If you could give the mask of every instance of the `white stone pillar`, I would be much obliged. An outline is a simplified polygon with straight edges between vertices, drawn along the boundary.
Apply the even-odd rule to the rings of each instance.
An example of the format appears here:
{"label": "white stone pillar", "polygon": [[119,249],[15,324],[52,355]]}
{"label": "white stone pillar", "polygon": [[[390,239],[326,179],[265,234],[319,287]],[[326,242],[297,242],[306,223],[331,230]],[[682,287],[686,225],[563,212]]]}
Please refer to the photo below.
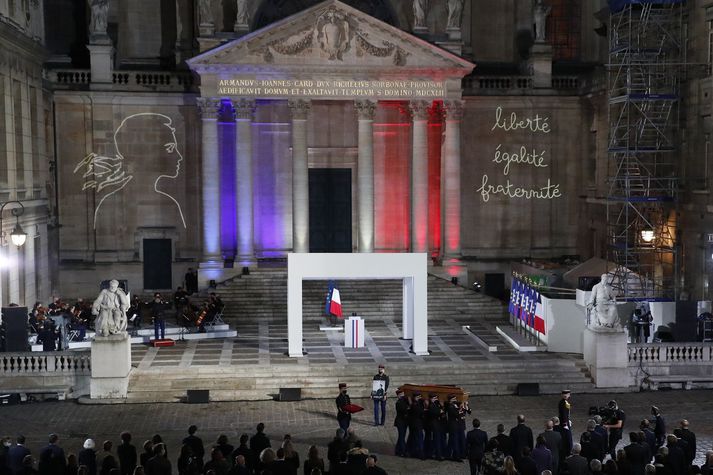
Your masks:
{"label": "white stone pillar", "polygon": [[374,252],[374,178],[373,145],[373,122],[377,105],[374,101],[361,100],[355,102],[358,118],[358,152],[357,189],[358,211],[358,252],[363,253]]}
{"label": "white stone pillar", "polygon": [[220,166],[218,142],[218,112],[220,105],[220,101],[213,98],[200,98],[196,100],[201,113],[202,121],[202,195],[203,231],[202,266],[217,267],[222,267],[222,261],[220,231]]}
{"label": "white stone pillar", "polygon": [[444,203],[442,208],[444,215],[441,221],[443,228],[443,253],[445,258],[460,258],[461,250],[460,222],[461,216],[460,195],[461,191],[460,174],[460,161],[461,153],[460,142],[461,138],[460,133],[461,121],[463,113],[463,102],[459,100],[445,101],[445,139],[443,159],[444,163],[441,181]]}
{"label": "white stone pillar", "polygon": [[290,100],[289,105],[292,118],[292,187],[293,252],[300,253],[309,252],[309,194],[308,171],[307,140],[307,121],[312,102],[305,100]]}
{"label": "white stone pillar", "polygon": [[237,259],[244,267],[255,263],[253,239],[253,177],[252,162],[252,125],[255,109],[255,100],[241,99],[233,103],[235,112],[236,128],[236,212],[237,224],[236,228],[237,240]]}
{"label": "white stone pillar", "polygon": [[428,162],[428,138],[427,129],[429,101],[413,101],[409,103],[412,120],[412,152],[411,175],[411,252],[428,253]]}
{"label": "white stone pillar", "polygon": [[35,232],[34,234],[35,225],[23,228],[28,233],[24,248],[24,269],[21,269],[24,273],[25,293],[25,305],[30,306],[37,300],[36,277],[36,258],[37,260],[35,245]]}

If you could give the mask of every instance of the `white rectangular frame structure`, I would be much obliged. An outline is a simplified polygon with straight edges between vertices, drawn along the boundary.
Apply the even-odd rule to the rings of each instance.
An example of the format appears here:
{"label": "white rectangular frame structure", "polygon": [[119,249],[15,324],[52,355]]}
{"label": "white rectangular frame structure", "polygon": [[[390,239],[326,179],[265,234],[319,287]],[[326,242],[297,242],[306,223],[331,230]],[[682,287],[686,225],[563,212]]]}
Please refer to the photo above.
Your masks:
{"label": "white rectangular frame structure", "polygon": [[[403,338],[412,340],[412,350],[416,355],[428,356],[427,293],[427,253],[288,253],[288,353],[290,357],[303,357],[303,313],[302,280],[375,280],[398,279],[403,281],[403,307],[402,318]],[[350,296],[342,296],[343,302]]]}

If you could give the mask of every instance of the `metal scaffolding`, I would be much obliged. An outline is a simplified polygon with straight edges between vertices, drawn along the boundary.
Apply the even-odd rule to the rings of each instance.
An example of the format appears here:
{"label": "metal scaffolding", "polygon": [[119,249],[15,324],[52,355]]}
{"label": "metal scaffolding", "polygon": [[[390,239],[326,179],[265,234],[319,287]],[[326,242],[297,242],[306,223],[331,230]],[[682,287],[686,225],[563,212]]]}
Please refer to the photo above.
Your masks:
{"label": "metal scaffolding", "polygon": [[609,67],[608,81],[609,103],[609,188],[607,200],[608,257],[614,268],[609,271],[614,276],[612,286],[625,300],[675,298],[676,242],[676,198],[679,180],[676,167],[679,117],[680,85],[685,67],[685,45],[683,41],[683,0],[617,0],[610,2]]}

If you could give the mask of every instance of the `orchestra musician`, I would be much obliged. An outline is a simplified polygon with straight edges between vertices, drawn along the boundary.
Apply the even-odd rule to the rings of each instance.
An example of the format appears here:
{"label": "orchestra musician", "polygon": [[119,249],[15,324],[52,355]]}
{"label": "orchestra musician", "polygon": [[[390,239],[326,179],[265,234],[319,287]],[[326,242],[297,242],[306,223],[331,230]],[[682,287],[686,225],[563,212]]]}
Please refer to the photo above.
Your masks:
{"label": "orchestra musician", "polygon": [[173,300],[176,311],[176,322],[179,327],[182,323],[182,318],[189,303],[188,294],[183,288],[182,286],[179,286],[173,296]]}
{"label": "orchestra musician", "polygon": [[140,301],[139,297],[135,295],[132,300],[129,308],[127,312],[127,318],[132,324],[134,330],[137,331],[141,329],[142,318],[141,313],[141,307],[143,303]]}
{"label": "orchestra musician", "polygon": [[166,309],[170,304],[161,298],[161,294],[157,292],[154,294],[154,298],[150,305],[151,305],[151,309],[154,326],[154,330],[155,340],[165,339],[165,323],[164,314]]}

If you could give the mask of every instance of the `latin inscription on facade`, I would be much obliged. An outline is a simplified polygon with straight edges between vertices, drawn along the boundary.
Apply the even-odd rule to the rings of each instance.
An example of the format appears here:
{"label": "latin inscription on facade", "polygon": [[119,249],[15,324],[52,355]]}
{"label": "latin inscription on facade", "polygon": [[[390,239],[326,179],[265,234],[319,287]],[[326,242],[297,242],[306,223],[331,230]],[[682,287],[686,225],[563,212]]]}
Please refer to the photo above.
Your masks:
{"label": "latin inscription on facade", "polygon": [[342,98],[367,97],[388,99],[393,98],[439,98],[445,96],[444,82],[425,80],[340,80],[330,79],[324,80],[302,79],[264,79],[240,78],[238,79],[222,79],[218,81],[217,93],[221,96],[256,97],[266,98],[275,97],[327,97]]}

